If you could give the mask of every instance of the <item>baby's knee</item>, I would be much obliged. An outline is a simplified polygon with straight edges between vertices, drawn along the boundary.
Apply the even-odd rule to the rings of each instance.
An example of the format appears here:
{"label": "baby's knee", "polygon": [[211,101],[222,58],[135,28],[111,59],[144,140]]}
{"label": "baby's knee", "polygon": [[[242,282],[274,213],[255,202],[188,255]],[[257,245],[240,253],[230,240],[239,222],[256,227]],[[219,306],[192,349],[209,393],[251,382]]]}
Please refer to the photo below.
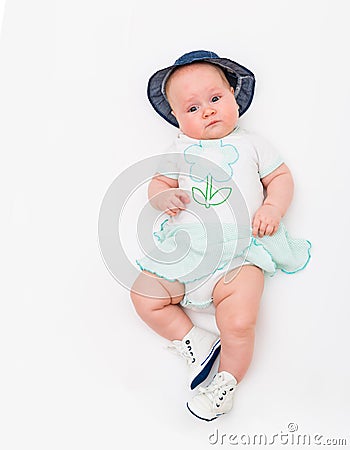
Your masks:
{"label": "baby's knee", "polygon": [[221,333],[231,334],[237,337],[243,337],[251,334],[254,330],[256,325],[258,310],[258,304],[255,299],[236,291],[235,294],[225,298],[218,302],[216,306],[216,321]]}
{"label": "baby's knee", "polygon": [[237,316],[232,318],[231,322],[228,326],[230,332],[236,336],[239,337],[243,337],[247,335],[250,335],[253,331],[254,333],[256,323],[255,319],[250,316],[246,316],[242,315],[243,316]]}
{"label": "baby's knee", "polygon": [[250,315],[240,314],[226,314],[221,320],[217,320],[219,329],[222,334],[228,334],[233,335],[238,338],[239,337],[244,337],[254,332],[256,323],[256,319]]}

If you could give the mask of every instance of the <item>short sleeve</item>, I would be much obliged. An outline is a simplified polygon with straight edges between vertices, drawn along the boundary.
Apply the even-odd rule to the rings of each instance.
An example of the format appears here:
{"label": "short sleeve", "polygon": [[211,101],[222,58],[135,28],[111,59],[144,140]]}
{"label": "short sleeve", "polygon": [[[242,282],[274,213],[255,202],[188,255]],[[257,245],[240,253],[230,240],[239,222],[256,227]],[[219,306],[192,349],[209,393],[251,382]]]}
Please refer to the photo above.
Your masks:
{"label": "short sleeve", "polygon": [[256,151],[258,160],[258,170],[260,178],[267,176],[280,166],[284,161],[280,154],[274,146],[266,139],[258,135],[251,135],[252,141]]}
{"label": "short sleeve", "polygon": [[173,179],[179,179],[179,155],[176,151],[175,145],[173,145],[167,149],[162,156],[160,162],[157,167],[157,172],[162,175],[166,176]]}

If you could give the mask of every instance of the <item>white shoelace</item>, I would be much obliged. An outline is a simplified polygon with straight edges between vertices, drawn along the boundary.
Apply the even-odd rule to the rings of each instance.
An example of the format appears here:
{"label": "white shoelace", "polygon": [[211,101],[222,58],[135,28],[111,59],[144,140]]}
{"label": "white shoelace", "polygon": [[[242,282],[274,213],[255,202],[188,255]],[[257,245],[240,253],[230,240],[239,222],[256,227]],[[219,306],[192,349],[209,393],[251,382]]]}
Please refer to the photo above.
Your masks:
{"label": "white shoelace", "polygon": [[229,391],[233,391],[236,386],[233,381],[225,381],[223,374],[218,373],[212,383],[207,387],[200,387],[199,392],[204,394],[213,402],[213,406],[219,407],[221,406],[220,402],[222,402]]}
{"label": "white shoelace", "polygon": [[173,341],[171,345],[170,343],[167,348],[171,351],[175,353],[186,360],[187,364],[189,365],[194,364],[195,360],[192,350],[191,352],[191,347],[187,346],[180,341]]}

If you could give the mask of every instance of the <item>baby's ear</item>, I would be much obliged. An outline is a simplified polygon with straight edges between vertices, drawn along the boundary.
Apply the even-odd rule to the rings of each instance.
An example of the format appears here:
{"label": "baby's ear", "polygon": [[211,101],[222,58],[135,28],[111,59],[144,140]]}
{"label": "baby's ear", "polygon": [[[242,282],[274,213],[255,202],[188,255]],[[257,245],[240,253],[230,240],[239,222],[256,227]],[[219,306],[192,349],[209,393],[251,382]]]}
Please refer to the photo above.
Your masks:
{"label": "baby's ear", "polygon": [[231,85],[230,90],[233,95],[234,93],[234,89]]}

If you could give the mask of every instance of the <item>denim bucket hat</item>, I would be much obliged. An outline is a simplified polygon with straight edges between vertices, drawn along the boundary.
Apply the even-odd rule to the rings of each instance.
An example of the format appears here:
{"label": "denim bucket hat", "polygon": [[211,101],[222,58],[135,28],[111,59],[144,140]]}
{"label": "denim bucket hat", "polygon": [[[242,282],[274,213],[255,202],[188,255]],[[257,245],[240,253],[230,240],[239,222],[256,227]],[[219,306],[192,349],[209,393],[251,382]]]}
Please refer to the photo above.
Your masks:
{"label": "denim bucket hat", "polygon": [[248,109],[253,99],[255,83],[255,78],[253,73],[243,66],[227,58],[220,58],[216,53],[203,50],[198,50],[187,53],[181,56],[173,65],[158,71],[152,75],[148,82],[147,95],[150,102],[155,111],[168,122],[176,127],[180,126],[171,112],[171,108],[165,94],[165,86],[168,79],[172,72],[181,66],[188,65],[195,62],[206,62],[217,65],[224,71],[226,77],[233,88],[236,101],[239,106],[239,115],[242,116]]}

